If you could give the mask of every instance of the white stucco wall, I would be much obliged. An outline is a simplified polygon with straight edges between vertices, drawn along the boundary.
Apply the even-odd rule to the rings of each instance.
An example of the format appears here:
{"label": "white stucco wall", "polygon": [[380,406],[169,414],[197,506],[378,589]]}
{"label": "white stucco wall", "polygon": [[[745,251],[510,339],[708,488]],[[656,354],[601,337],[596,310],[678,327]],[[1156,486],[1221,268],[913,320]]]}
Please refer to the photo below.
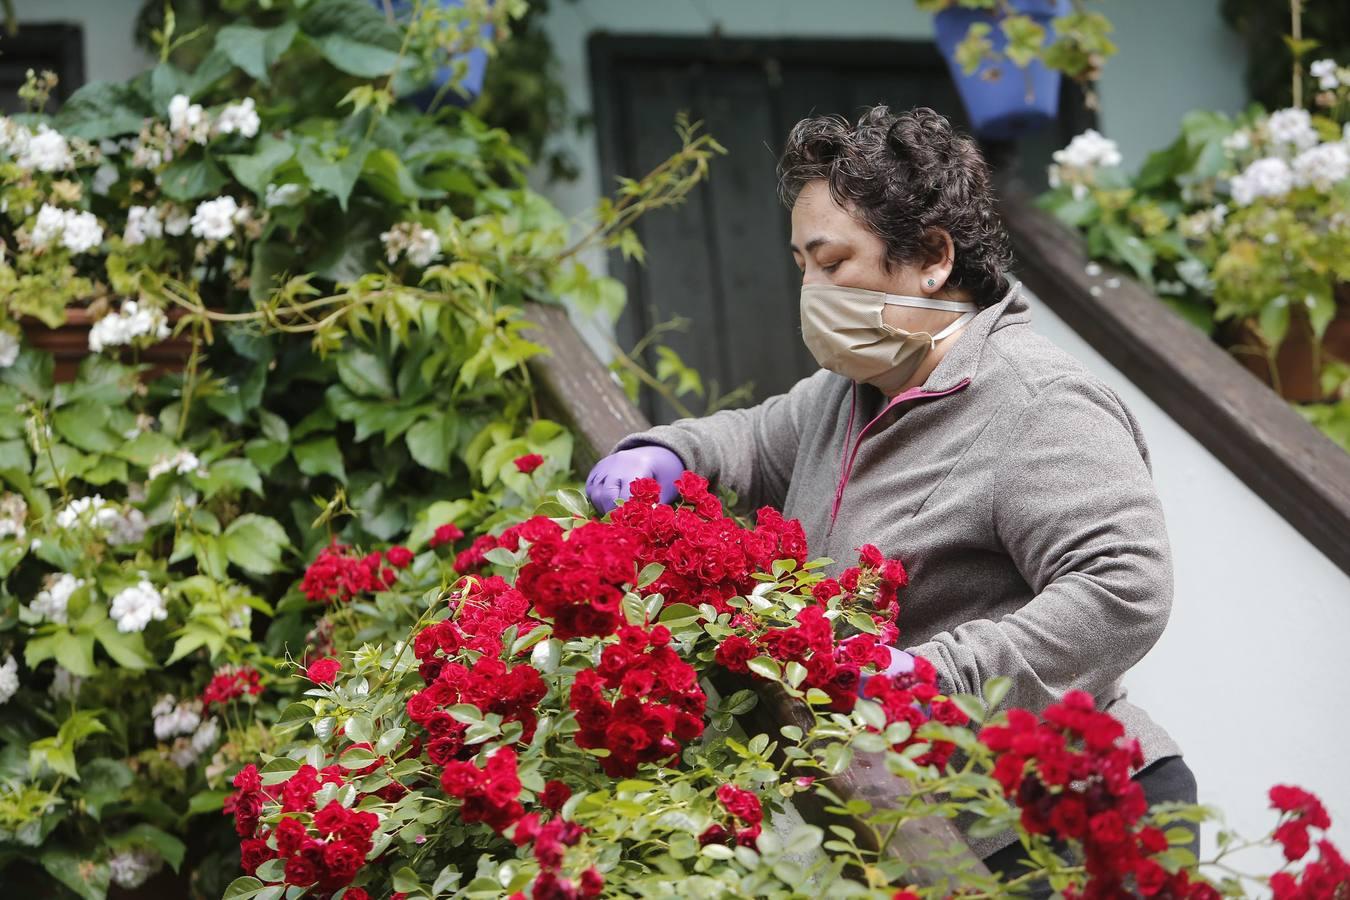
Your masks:
{"label": "white stucco wall", "polygon": [[124,79],[133,76],[153,63],[153,59],[139,50],[133,39],[134,22],[142,4],[141,0],[15,0],[14,6],[19,22],[39,24],[74,23],[82,25],[84,30],[85,72],[87,81]]}
{"label": "white stucco wall", "polygon": [[[1350,744],[1350,720],[1344,715],[1350,660],[1344,646],[1350,635],[1350,578],[1307,541],[1183,429],[1038,300],[1033,300],[1033,327],[1080,360],[1115,389],[1140,421],[1151,451],[1155,481],[1164,506],[1174,555],[1175,597],[1172,618],[1160,642],[1125,679],[1131,697],[1176,737],[1198,779],[1200,802],[1219,806],[1242,835],[1256,838],[1275,825],[1264,792],[1272,784],[1292,782],[1322,796],[1334,821],[1333,837],[1342,847],[1350,845],[1350,769],[1344,763],[1344,747]],[[1248,871],[1275,872],[1281,860],[1275,855],[1239,868]],[[1205,854],[1213,854],[1216,828],[1203,833]]]}

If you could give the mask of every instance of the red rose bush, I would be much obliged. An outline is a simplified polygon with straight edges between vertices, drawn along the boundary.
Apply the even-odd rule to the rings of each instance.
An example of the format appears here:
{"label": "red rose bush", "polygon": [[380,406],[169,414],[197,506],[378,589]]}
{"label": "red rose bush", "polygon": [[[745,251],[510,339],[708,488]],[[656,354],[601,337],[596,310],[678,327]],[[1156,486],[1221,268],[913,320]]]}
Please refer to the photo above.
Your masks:
{"label": "red rose bush", "polygon": [[[944,695],[927,659],[902,676],[881,675],[901,637],[907,569],[869,545],[829,578],[826,560],[809,561],[801,525],[766,507],[749,523],[727,515],[703,478],[685,472],[675,506],[662,505],[654,481],[635,481],[631,498],[605,519],[588,518],[577,495],[565,492],[532,516],[471,537],[453,522],[425,528],[421,541],[364,553],[335,543],[320,552],[301,582],[300,594],[327,605],[345,638],[298,662],[306,691],[273,725],[277,744],[236,774],[226,810],[235,820],[243,872],[228,896],[326,898],[492,896],[571,898],[606,896],[946,896],[953,891],[1009,897],[1045,877],[1066,897],[1219,897],[1233,889],[1233,879],[1215,881],[1185,845],[1191,832],[1173,825],[1205,819],[1204,808],[1172,806],[1149,810],[1134,776],[1143,758],[1087,693],[1073,692],[1039,714],[1017,709],[991,714],[1009,685],[993,678],[982,697]],[[968,873],[956,886],[906,885],[904,868],[884,853],[886,841],[907,818],[977,811],[991,829],[1013,827],[1037,864],[1011,883]],[[1331,896],[1350,882],[1345,862],[1324,834],[1330,818],[1313,795],[1283,785],[1270,793],[1281,820],[1273,834],[1290,865],[1265,882],[1278,898]],[[790,827],[785,812],[803,794],[840,807],[836,780],[861,753],[875,754],[915,792],[882,809],[853,800],[848,812],[876,832],[863,842],[852,828]],[[743,718],[767,689],[810,710],[808,726],[742,734]],[[229,670],[214,679],[202,701],[226,703],[251,691],[248,672]],[[381,631],[378,617],[392,610],[417,620],[404,634]],[[528,476],[540,461],[522,456],[515,467]]]}

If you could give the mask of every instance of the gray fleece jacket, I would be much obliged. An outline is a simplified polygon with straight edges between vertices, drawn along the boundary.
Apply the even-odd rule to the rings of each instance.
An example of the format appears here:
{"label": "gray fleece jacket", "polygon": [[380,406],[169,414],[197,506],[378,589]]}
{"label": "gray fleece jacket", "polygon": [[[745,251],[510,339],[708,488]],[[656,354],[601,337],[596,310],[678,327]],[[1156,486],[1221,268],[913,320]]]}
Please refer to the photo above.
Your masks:
{"label": "gray fleece jacket", "polygon": [[[1033,329],[1020,285],[1013,285],[1004,299],[972,320],[923,385],[889,400],[878,391],[822,369],[755,407],[679,421],[626,438],[616,450],[642,444],[661,444],[678,454],[689,469],[734,490],[748,507],[772,504],[803,523],[812,556],[829,556],[842,569],[866,542],[905,562],[912,582],[901,594],[901,644],[935,664],[945,690],[978,694],[990,676],[1009,676],[1014,684],[1004,704],[1039,712],[1071,689],[1089,690],[1140,741],[1146,764],[1182,752],[1168,733],[1128,700],[1120,678],[1157,642],[1169,618],[1173,587],[1169,542],[1140,426],[1115,393]],[[1014,840],[1010,833],[966,840],[982,858]]]}

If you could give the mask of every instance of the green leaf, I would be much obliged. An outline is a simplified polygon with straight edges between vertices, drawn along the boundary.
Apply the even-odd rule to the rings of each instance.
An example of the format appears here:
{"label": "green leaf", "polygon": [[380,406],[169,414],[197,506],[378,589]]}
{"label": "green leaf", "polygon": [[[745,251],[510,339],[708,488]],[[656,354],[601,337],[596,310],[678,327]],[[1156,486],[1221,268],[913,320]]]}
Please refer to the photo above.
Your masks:
{"label": "green leaf", "polygon": [[1272,299],[1261,308],[1258,318],[1259,329],[1271,353],[1277,351],[1287,335],[1290,322],[1290,306],[1288,297],[1282,294]]}
{"label": "green leaf", "polygon": [[51,849],[43,852],[39,859],[42,866],[51,876],[85,900],[104,900],[110,883],[110,871],[107,862],[95,862],[85,855],[59,849]]}
{"label": "green leaf", "polygon": [[298,158],[302,169],[314,188],[332,195],[337,199],[342,210],[346,210],[349,197],[360,174],[366,156],[373,147],[362,141],[354,146],[340,145],[325,145],[322,150],[313,141],[301,145]]}
{"label": "green leaf", "polygon": [[986,707],[991,711],[996,709],[1009,692],[1012,686],[1012,680],[1006,676],[994,676],[985,682],[983,689]]}
{"label": "green leaf", "polygon": [[672,603],[664,608],[658,616],[658,622],[672,629],[676,629],[699,621],[702,616],[700,610],[688,604],[682,603]]}
{"label": "green leaf", "polygon": [[459,419],[452,410],[415,423],[407,432],[405,438],[410,454],[418,464],[433,471],[448,472],[451,456],[458,444],[459,432]]}
{"label": "green leaf", "polygon": [[73,445],[85,451],[105,453],[117,450],[122,441],[107,429],[111,409],[105,405],[85,402],[79,402],[58,409],[52,416],[53,427],[60,436]]}
{"label": "green leaf", "polygon": [[79,793],[90,816],[97,821],[101,819],[103,809],[122,799],[123,793],[132,783],[134,779],[131,769],[122,761],[103,757],[91,760],[83,765],[80,771],[81,778]]}
{"label": "green leaf", "polygon": [[251,900],[266,886],[258,878],[250,876],[241,876],[232,881],[224,892],[222,900]]}
{"label": "green leaf", "polygon": [[78,137],[95,142],[105,138],[137,134],[150,111],[131,82],[91,82],[81,87],[63,102],[53,124],[56,129],[68,137]]}
{"label": "green leaf", "polygon": [[[256,872],[259,877],[268,881],[281,881],[284,876],[285,859],[271,859],[258,866]],[[230,897],[227,891],[226,898]]]}
{"label": "green leaf", "polygon": [[226,791],[215,791],[205,790],[195,794],[189,799],[188,815],[208,814],[220,812],[226,798],[230,796],[232,792]]}
{"label": "green leaf", "polygon": [[1113,224],[1103,224],[1103,231],[1106,239],[1113,252],[1134,270],[1140,279],[1150,282],[1154,261],[1154,252],[1144,241],[1124,227]]}
{"label": "green leaf", "polygon": [[234,489],[238,491],[248,490],[260,497],[264,495],[259,471],[252,461],[242,458],[227,458],[208,464],[206,478],[202,479],[207,500],[226,489]]}
{"label": "green leaf", "polygon": [[393,873],[392,885],[395,891],[410,893],[420,890],[421,885],[420,880],[414,870],[406,866]]}
{"label": "green leaf", "polygon": [[279,569],[283,550],[290,545],[284,528],[272,518],[254,514],[246,514],[232,521],[221,538],[226,555],[230,562],[249,572],[256,574],[268,574]]}
{"label": "green leaf", "polygon": [[144,823],[134,826],[117,838],[115,843],[123,845],[147,846],[156,851],[175,872],[179,871],[186,851],[186,846],[180,839],[160,829]]}
{"label": "green leaf", "polygon": [[337,360],[338,375],[344,384],[357,396],[370,396],[386,399],[394,398],[394,388],[387,366],[376,355],[365,350],[354,349],[340,355]]}
{"label": "green leaf", "polygon": [[105,619],[96,626],[95,632],[98,642],[115,662],[124,668],[138,671],[154,667],[154,661],[147,650],[141,633],[124,633],[118,630],[116,623],[109,619]]}
{"label": "green leaf", "polygon": [[311,476],[327,474],[346,484],[347,479],[342,456],[335,437],[329,436],[306,441],[293,447],[292,453],[302,473]]}
{"label": "green leaf", "polygon": [[753,673],[763,678],[774,681],[782,681],[782,670],[778,661],[768,656],[760,656],[750,660],[747,664],[748,669]]}
{"label": "green leaf", "polygon": [[265,84],[269,84],[269,71],[272,66],[291,44],[298,31],[298,25],[293,22],[287,22],[275,28],[261,29],[246,25],[226,25],[217,34],[215,45],[228,59],[253,78]]}
{"label": "green leaf", "polygon": [[259,137],[253,153],[229,155],[223,158],[227,166],[238,181],[259,197],[264,197],[267,185],[271,183],[277,170],[295,155],[294,145],[289,141],[277,138],[270,134],[264,134]]}
{"label": "green leaf", "polygon": [[168,165],[161,176],[161,186],[164,193],[172,199],[184,202],[218,196],[223,188],[230,180],[210,156],[199,159],[177,159]]}

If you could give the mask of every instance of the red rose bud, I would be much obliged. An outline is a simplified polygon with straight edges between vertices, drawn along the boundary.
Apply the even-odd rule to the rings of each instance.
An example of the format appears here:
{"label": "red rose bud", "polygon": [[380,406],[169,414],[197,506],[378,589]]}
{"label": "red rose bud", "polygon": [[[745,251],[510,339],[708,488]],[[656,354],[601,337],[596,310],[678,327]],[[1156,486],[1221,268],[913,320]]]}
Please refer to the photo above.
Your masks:
{"label": "red rose bud", "polygon": [[526,474],[530,474],[541,466],[545,460],[540,454],[532,453],[514,459],[514,464],[519,472]]}
{"label": "red rose bud", "polygon": [[332,684],[335,680],[337,674],[341,669],[341,662],[333,658],[323,658],[311,662],[306,669],[306,677],[311,681],[317,684]]}
{"label": "red rose bud", "polygon": [[413,561],[414,555],[408,548],[401,546],[395,546],[386,551],[385,558],[391,566],[401,569],[406,567]]}

